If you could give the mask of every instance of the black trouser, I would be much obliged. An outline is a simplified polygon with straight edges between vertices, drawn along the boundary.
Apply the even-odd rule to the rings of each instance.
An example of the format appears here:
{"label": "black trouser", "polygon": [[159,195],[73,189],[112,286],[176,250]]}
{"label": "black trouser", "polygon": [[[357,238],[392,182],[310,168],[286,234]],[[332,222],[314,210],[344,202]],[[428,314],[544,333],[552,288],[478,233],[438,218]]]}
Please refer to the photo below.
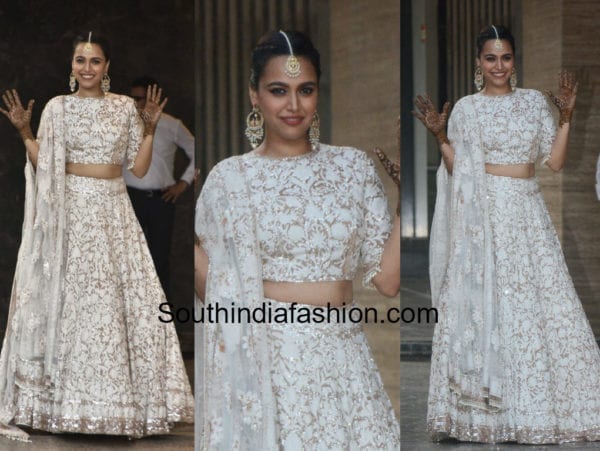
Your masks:
{"label": "black trouser", "polygon": [[157,273],[166,296],[169,298],[169,258],[174,220],[175,204],[164,201],[161,197],[163,193],[161,190],[140,190],[128,186],[127,189],[136,215],[147,240],[149,249],[153,259]]}

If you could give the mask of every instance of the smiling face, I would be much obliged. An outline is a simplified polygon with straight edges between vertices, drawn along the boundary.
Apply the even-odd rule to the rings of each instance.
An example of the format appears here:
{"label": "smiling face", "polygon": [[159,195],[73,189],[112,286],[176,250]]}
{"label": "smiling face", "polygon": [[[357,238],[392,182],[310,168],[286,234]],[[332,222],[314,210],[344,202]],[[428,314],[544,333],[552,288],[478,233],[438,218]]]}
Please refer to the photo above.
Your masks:
{"label": "smiling face", "polygon": [[270,58],[258,82],[257,90],[250,88],[250,99],[253,105],[257,105],[263,115],[265,124],[265,142],[287,144],[300,143],[304,144],[308,143],[307,132],[317,108],[318,94],[318,83],[315,69],[308,59],[300,56],[301,73],[298,77],[292,78],[285,74],[285,66],[288,58],[287,54]]}
{"label": "smiling face", "polygon": [[97,44],[90,44],[83,42],[76,46],[73,54],[72,65],[72,71],[75,76],[79,86],[79,94],[83,93],[96,94],[101,93],[100,85],[103,75],[108,72],[109,64],[101,47]]}
{"label": "smiling face", "polygon": [[502,48],[496,48],[496,39],[488,39],[485,43],[479,56],[476,60],[477,66],[481,67],[483,75],[485,81],[486,91],[503,92],[507,92],[511,90],[509,81],[514,64],[514,57],[513,50],[508,40],[501,40]]}

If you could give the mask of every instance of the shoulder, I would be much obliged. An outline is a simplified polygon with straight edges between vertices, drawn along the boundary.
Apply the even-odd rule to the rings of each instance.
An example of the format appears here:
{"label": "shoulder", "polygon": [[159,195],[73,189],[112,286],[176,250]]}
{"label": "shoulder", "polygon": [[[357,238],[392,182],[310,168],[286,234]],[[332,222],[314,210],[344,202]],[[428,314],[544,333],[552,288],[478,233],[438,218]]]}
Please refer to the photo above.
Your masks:
{"label": "shoulder", "polygon": [[162,122],[169,125],[177,125],[181,123],[181,121],[168,113],[162,112],[161,113],[159,122]]}
{"label": "shoulder", "polygon": [[452,109],[452,113],[457,112],[463,112],[467,104],[472,104],[476,98],[477,94],[472,94],[461,97],[456,103],[455,103]]}
{"label": "shoulder", "polygon": [[110,92],[106,94],[106,99],[113,105],[119,108],[123,108],[129,110],[136,111],[135,106],[134,99],[126,95],[116,94]]}
{"label": "shoulder", "polygon": [[47,102],[44,108],[50,110],[55,110],[58,108],[62,108],[64,104],[65,99],[69,97],[68,95],[60,95],[52,98]]}
{"label": "shoulder", "polygon": [[545,96],[541,91],[534,89],[516,88],[516,92],[519,96],[528,98],[541,99],[545,99]]}
{"label": "shoulder", "polygon": [[159,120],[157,126],[163,128],[170,130],[174,132],[179,128],[183,126],[182,122],[178,119],[173,116],[169,115],[168,113],[162,112]]}
{"label": "shoulder", "polygon": [[337,146],[320,143],[319,146],[319,156],[326,161],[338,162],[336,163],[342,164],[350,162],[359,162],[367,166],[371,160],[365,151],[349,146]]}
{"label": "shoulder", "polygon": [[235,155],[222,160],[215,165],[210,171],[206,179],[220,179],[228,175],[232,174],[239,174],[240,170],[240,166],[239,161],[244,155]]}
{"label": "shoulder", "polygon": [[341,172],[349,175],[356,183],[363,184],[368,180],[378,176],[374,161],[368,152],[353,147],[345,146],[336,146],[320,144],[319,153],[319,161],[327,168],[334,167]]}
{"label": "shoulder", "polygon": [[534,89],[521,89],[517,88],[517,92],[520,99],[526,104],[528,109],[532,109],[543,110],[548,108],[548,102],[545,94],[538,90]]}
{"label": "shoulder", "polygon": [[225,195],[229,192],[240,189],[240,183],[242,179],[239,161],[242,156],[236,155],[225,159],[217,163],[209,172],[202,186],[201,193],[201,197],[205,199],[215,199]]}

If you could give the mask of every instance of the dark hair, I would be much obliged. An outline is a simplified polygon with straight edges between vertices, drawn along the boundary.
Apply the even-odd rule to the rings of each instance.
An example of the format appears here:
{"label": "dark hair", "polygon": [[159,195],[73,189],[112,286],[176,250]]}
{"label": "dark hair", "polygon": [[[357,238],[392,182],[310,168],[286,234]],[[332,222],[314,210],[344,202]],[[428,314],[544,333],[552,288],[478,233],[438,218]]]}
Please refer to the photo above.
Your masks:
{"label": "dark hair", "polygon": [[503,40],[507,40],[511,45],[513,54],[517,53],[516,52],[515,41],[513,36],[508,28],[504,26],[500,25],[495,25],[498,35],[496,35],[496,31],[494,29],[491,25],[482,29],[479,33],[476,40],[477,52],[477,58],[483,50],[484,44],[489,40],[493,40],[497,39]]}
{"label": "dark hair", "polygon": [[[252,53],[252,57],[250,81],[250,86],[257,91],[259,80],[263,73],[267,63],[272,58],[277,56],[290,54],[289,46],[283,34],[278,31],[271,31],[262,37],[258,42]],[[311,41],[304,33],[292,30],[284,30],[289,39],[295,56],[307,58],[314,67],[317,77],[318,82],[321,74],[320,59],[320,54]]]}
{"label": "dark hair", "polygon": [[138,87],[142,87],[146,89],[149,86],[155,85],[159,85],[158,81],[154,78],[149,76],[142,76],[133,80],[131,84],[131,88]]}
{"label": "dark hair", "polygon": [[[111,56],[110,45],[108,41],[102,34],[91,31],[91,38],[89,42],[93,44],[97,44],[102,50],[107,61],[110,61]],[[73,41],[72,50],[73,48],[73,54],[78,44],[83,43],[87,43],[90,32],[81,33],[77,34]]]}

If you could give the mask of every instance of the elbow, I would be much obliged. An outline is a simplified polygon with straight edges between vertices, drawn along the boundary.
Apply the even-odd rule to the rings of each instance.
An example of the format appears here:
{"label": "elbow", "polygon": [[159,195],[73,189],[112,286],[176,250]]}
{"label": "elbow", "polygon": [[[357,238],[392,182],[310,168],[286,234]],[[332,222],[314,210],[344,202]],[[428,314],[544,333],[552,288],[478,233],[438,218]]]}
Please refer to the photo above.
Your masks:
{"label": "elbow", "polygon": [[564,162],[554,162],[550,160],[549,159],[546,163],[547,166],[554,172],[558,173],[562,170],[564,166]]}
{"label": "elbow", "polygon": [[135,166],[129,171],[138,178],[142,178],[147,174],[148,170],[148,168],[142,169],[139,168]]}
{"label": "elbow", "polygon": [[379,293],[388,298],[393,298],[399,295],[400,289],[400,279],[399,275],[396,277],[377,277],[373,279],[373,283]]}
{"label": "elbow", "polygon": [[379,291],[382,295],[388,298],[394,298],[398,296],[400,291],[400,284],[398,284],[394,286],[390,286],[382,287]]}

